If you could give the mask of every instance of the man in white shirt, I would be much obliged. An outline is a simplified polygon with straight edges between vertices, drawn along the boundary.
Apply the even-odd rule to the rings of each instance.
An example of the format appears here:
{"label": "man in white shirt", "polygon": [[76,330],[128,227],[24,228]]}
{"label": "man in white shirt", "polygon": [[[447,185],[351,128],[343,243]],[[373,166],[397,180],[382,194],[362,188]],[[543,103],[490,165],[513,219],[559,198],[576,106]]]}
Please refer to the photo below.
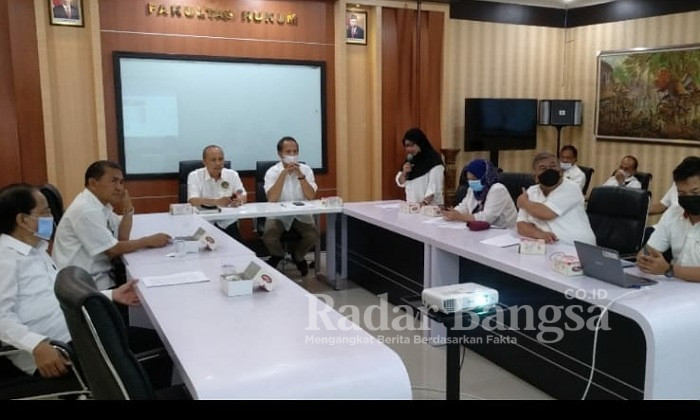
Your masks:
{"label": "man in white shirt", "polygon": [[[673,177],[678,193],[678,205],[673,205],[665,212],[648,241],[645,248],[648,255],[642,250],[637,256],[637,264],[641,271],[652,274],[664,274],[669,277],[674,277],[693,282],[700,282],[700,157],[693,156],[685,159],[673,172]],[[661,254],[671,248],[674,260],[669,263]]]}
{"label": "man in white shirt", "polygon": [[[15,184],[2,189],[0,193],[0,340],[22,351],[7,356],[18,368],[31,375],[37,371],[43,377],[47,378],[60,376],[68,372],[66,361],[49,343],[50,339],[69,342],[71,338],[62,312],[54,293],[54,284],[58,269],[47,253],[48,241],[53,231],[53,218],[46,199],[36,188],[23,184]],[[115,301],[128,305],[138,304],[138,300],[132,281],[113,290],[112,297]]]}
{"label": "man in white shirt", "polygon": [[621,186],[631,188],[641,189],[642,187],[641,182],[635,177],[636,171],[637,173],[638,161],[634,156],[629,155],[622,158],[618,169],[613,174],[603,185],[606,186]]}
{"label": "man in white shirt", "polygon": [[[113,162],[103,160],[95,162],[89,166],[85,174],[85,188],[75,199],[67,209],[57,228],[53,250],[53,257],[60,268],[72,265],[80,267],[92,275],[99,290],[109,289],[115,285],[113,270],[111,259],[123,254],[151,247],[162,247],[168,244],[170,237],[166,234],[160,233],[130,241],[130,235],[134,210],[128,192],[124,186],[123,172],[120,166]],[[115,215],[112,205],[121,203],[123,216]]]}
{"label": "man in white shirt", "polygon": [[572,145],[566,145],[561,148],[559,156],[560,161],[560,165],[563,171],[564,178],[577,184],[583,191],[586,181],[586,174],[580,169],[576,163],[577,161],[577,149]]}
{"label": "man in white shirt", "polygon": [[[277,151],[281,161],[269,168],[264,177],[264,188],[269,202],[277,202],[311,200],[315,198],[317,189],[312,168],[298,161],[299,147],[295,139],[291,137],[284,137],[277,143]],[[308,275],[308,266],[304,256],[311,249],[318,239],[318,233],[311,215],[297,215],[299,216],[275,217],[267,217],[264,229],[263,241],[271,255],[268,263],[274,267],[284,258],[284,249],[280,239],[284,231],[295,230],[301,237],[292,251],[292,257],[302,276]]]}
{"label": "man in white shirt", "polygon": [[519,234],[526,237],[537,239],[544,239],[548,244],[560,240],[571,243],[577,241],[595,244],[595,237],[585,210],[582,192],[578,185],[561,177],[561,170],[557,158],[550,153],[544,152],[536,155],[533,161],[534,176],[537,183],[526,190],[518,197],[517,202],[519,210],[517,221],[517,229]]}
{"label": "man in white shirt", "polygon": [[[240,178],[236,171],[224,167],[224,152],[218,145],[210,145],[203,148],[202,160],[205,167],[192,171],[188,176],[187,188],[188,203],[194,206],[202,206],[237,207],[246,202],[247,194]],[[240,235],[235,220],[218,221],[216,224],[234,238],[240,241]]]}

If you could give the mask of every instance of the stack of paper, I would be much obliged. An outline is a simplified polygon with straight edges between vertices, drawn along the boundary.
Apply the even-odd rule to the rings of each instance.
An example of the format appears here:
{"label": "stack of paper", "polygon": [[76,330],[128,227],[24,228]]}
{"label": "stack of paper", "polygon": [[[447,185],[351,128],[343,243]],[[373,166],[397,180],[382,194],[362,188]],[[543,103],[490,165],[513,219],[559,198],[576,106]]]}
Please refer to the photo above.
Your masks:
{"label": "stack of paper", "polygon": [[210,281],[202,271],[194,271],[192,272],[186,272],[167,275],[155,276],[148,276],[142,277],[140,281],[147,287],[166,286]]}

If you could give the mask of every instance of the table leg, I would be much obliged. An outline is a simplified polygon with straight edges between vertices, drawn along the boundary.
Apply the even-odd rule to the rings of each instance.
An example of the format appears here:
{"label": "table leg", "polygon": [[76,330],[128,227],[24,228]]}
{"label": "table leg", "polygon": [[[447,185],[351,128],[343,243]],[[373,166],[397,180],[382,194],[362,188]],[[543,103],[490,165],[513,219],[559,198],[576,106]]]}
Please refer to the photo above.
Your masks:
{"label": "table leg", "polygon": [[457,339],[458,335],[452,327],[447,327],[448,339],[446,361],[446,400],[460,400],[460,348],[461,346]]}

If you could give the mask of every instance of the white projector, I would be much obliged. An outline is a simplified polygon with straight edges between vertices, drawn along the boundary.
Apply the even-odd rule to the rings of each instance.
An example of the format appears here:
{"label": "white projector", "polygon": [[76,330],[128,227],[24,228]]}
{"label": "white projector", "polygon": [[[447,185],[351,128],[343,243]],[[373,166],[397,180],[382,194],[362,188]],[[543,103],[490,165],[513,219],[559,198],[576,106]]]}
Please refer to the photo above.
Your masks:
{"label": "white projector", "polygon": [[446,313],[452,313],[460,311],[467,311],[486,308],[493,306],[498,302],[498,291],[475,283],[463,283],[424,289],[422,293],[422,303],[430,309]]}

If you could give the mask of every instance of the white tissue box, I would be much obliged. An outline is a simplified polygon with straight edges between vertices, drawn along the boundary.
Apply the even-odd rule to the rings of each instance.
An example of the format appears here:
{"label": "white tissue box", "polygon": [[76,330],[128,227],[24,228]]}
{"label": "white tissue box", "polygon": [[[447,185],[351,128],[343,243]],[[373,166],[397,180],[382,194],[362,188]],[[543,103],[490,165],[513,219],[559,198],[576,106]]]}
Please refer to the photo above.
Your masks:
{"label": "white tissue box", "polygon": [[190,204],[185,203],[182,203],[178,204],[170,204],[170,214],[172,215],[176,215],[193,214],[194,209],[193,208]]}
{"label": "white tissue box", "polygon": [[541,239],[521,238],[519,242],[519,253],[527,255],[545,255],[546,251],[546,247],[545,240]]}
{"label": "white tissue box", "polygon": [[437,217],[442,215],[440,207],[435,205],[425,205],[427,206],[423,206],[420,210],[420,213],[426,216],[435,217]]}
{"label": "white tissue box", "polygon": [[233,274],[231,275],[220,275],[221,281],[222,292],[227,296],[240,296],[245,295],[252,294],[254,280],[252,279],[247,280],[243,279],[237,274]]}
{"label": "white tissue box", "polygon": [[554,264],[553,269],[557,272],[561,274],[569,276],[582,275],[583,273],[581,265],[579,260],[577,257],[569,255],[562,255],[554,257]]}
{"label": "white tissue box", "polygon": [[343,205],[343,201],[341,197],[335,196],[329,196],[331,197],[327,197],[321,198],[321,205],[327,207],[342,207]]}
{"label": "white tissue box", "polygon": [[418,203],[414,203],[402,202],[399,205],[399,211],[405,213],[419,213],[422,206]]}

